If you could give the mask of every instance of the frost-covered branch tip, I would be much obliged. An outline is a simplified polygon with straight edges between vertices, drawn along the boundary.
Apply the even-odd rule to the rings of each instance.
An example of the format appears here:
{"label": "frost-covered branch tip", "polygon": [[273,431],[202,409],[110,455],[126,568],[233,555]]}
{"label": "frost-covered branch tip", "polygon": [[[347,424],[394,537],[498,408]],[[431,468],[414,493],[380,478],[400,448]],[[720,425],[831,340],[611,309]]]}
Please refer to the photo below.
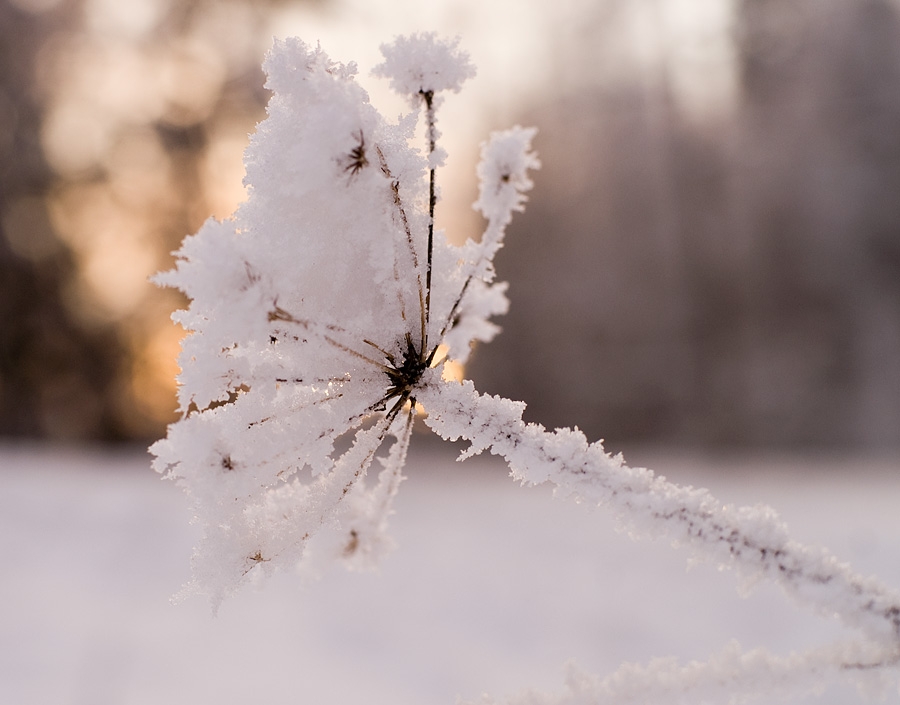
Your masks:
{"label": "frost-covered branch tip", "polygon": [[[157,276],[158,283],[184,290],[191,304],[173,316],[188,332],[181,351],[178,400],[182,416],[152,448],[154,468],[186,490],[204,535],[194,554],[192,591],[208,595],[215,606],[249,579],[284,567],[340,560],[358,568],[373,564],[391,545],[385,529],[399,488],[418,402],[428,411],[426,422],[438,435],[470,442],[464,457],[487,450],[506,459],[514,477],[526,483],[554,482],[560,493],[609,506],[635,535],[666,538],[747,577],[772,579],[796,600],[822,614],[837,616],[867,639],[865,671],[896,665],[900,646],[900,594],[871,579],[863,579],[826,552],[796,544],[771,509],[724,507],[704,491],[678,487],[642,468],[631,468],[574,429],[547,430],[521,420],[524,404],[478,394],[471,383],[446,382],[440,373],[445,360],[465,361],[475,341],[489,341],[498,331],[491,319],[507,310],[506,285],[494,281],[493,260],[514,212],[522,210],[538,160],[530,147],[536,131],[519,127],[495,134],[482,146],[477,208],[488,222],[481,240],[455,247],[435,226],[436,180],[441,161],[436,120],[440,92],[456,91],[475,71],[457,44],[423,33],[383,46],[385,61],[374,71],[411,100],[412,112],[391,123],[372,106],[352,64],[344,65],[296,38],[276,42],[264,65],[273,97],[245,155],[248,198],[226,221],[210,220],[180,247],[174,269]],[[740,684],[756,659],[726,659],[733,683]],[[830,669],[854,669],[844,650],[825,659]],[[414,145],[415,124],[425,120],[425,150]],[[821,653],[802,663],[820,663]]]}

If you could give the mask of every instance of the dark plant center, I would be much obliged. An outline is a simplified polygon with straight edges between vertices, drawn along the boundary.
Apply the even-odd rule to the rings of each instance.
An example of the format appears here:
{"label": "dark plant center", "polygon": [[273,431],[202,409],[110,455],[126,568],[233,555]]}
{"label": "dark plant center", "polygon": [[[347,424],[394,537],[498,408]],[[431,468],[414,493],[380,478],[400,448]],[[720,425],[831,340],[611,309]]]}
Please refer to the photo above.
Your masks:
{"label": "dark plant center", "polygon": [[388,391],[389,396],[406,395],[412,390],[421,378],[429,364],[429,359],[417,349],[409,334],[406,338],[405,348],[402,353],[402,360],[399,365],[394,364],[392,368],[385,371],[392,385]]}

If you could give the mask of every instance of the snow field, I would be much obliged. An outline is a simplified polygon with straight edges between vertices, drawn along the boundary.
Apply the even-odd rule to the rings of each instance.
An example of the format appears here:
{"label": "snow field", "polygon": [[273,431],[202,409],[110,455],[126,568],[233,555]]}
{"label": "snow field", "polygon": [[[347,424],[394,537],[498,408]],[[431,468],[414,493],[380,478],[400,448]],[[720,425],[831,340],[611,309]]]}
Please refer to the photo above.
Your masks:
{"label": "snow field", "polygon": [[[306,584],[298,575],[283,573],[226,601],[215,619],[199,597],[174,605],[168,600],[189,577],[190,550],[197,538],[183,494],[154,475],[144,452],[9,446],[0,447],[0,547],[7,560],[0,591],[0,702],[21,704],[280,703],[452,703],[488,692],[497,698],[528,687],[560,691],[567,660],[592,673],[607,674],[624,661],[643,663],[657,656],[704,660],[735,638],[746,650],[761,646],[781,655],[848,637],[845,629],[795,606],[776,588],[764,583],[741,598],[733,574],[705,564],[686,569],[685,554],[662,544],[633,541],[616,530],[606,511],[552,499],[546,487],[522,488],[509,480],[501,462],[486,457],[455,464],[453,449],[416,438],[390,528],[398,547],[376,573],[350,573],[333,566],[321,581]],[[676,482],[709,487],[722,502],[769,503],[777,509],[798,540],[827,547],[863,574],[874,573],[889,585],[900,585],[900,514],[895,510],[900,488],[896,459],[858,461],[762,458],[724,461],[637,451],[626,459],[658,470]],[[866,701],[852,689],[837,686],[808,701],[833,705]],[[885,702],[900,703],[894,689]]]}

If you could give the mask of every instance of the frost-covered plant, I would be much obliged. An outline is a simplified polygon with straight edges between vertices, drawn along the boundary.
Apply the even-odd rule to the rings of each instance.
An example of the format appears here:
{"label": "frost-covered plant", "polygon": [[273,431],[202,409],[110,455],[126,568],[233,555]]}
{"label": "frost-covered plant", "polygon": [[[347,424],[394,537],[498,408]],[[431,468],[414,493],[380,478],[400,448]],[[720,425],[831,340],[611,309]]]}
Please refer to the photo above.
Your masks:
{"label": "frost-covered plant", "polygon": [[[515,703],[662,702],[751,694],[756,689],[810,689],[827,676],[883,673],[900,660],[900,595],[874,580],[861,578],[827,552],[794,543],[771,509],[723,506],[704,490],[675,486],[644,468],[632,468],[575,429],[547,430],[521,420],[524,404],[477,393],[471,382],[445,381],[440,371],[447,360],[465,361],[474,341],[489,341],[498,330],[489,318],[507,311],[506,285],[495,282],[492,261],[514,212],[522,210],[537,160],[530,146],[535,131],[518,127],[492,135],[482,148],[479,197],[475,205],[488,222],[481,240],[455,246],[434,225],[437,171],[446,156],[438,146],[436,112],[445,91],[456,91],[475,71],[457,46],[428,34],[399,39],[382,49],[386,60],[374,70],[410,101],[412,111],[392,123],[381,117],[355,79],[355,64],[343,65],[296,39],[276,43],[264,65],[273,97],[245,155],[248,198],[226,221],[210,220],[183,244],[174,269],[158,276],[158,282],[184,290],[192,302],[174,318],[190,332],[182,347],[179,401],[183,416],[152,449],[155,468],[187,490],[204,533],[193,560],[193,591],[207,594],[215,605],[249,579],[277,568],[333,558],[364,566],[374,563],[390,545],[386,530],[419,404],[428,412],[423,421],[443,438],[470,442],[463,458],[488,450],[508,461],[512,477],[526,484],[553,483],[561,494],[610,507],[634,536],[664,537],[702,557],[733,568],[746,580],[770,578],[801,603],[860,630],[862,641],[784,658],[730,647],[706,663],[678,667],[667,661],[624,669],[604,679],[573,675],[566,693],[552,697],[529,692]],[[425,153],[413,147],[418,122],[424,113]],[[374,481],[365,478],[376,457],[382,467]]]}

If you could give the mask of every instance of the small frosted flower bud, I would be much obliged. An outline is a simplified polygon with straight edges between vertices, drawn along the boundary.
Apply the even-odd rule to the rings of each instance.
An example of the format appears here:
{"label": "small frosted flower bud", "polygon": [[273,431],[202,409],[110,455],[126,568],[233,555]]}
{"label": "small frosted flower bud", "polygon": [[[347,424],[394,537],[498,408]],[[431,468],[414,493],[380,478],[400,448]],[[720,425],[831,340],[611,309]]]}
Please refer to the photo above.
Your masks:
{"label": "small frosted flower bud", "polygon": [[404,37],[399,37],[391,44],[381,45],[381,51],[386,60],[373,70],[373,74],[389,79],[392,90],[402,95],[409,95],[416,104],[420,95],[433,95],[444,90],[459,91],[464,81],[475,75],[475,67],[470,63],[468,54],[458,49],[459,38],[449,41],[441,40],[433,33],[422,33]]}
{"label": "small frosted flower bud", "polygon": [[534,186],[527,171],[539,168],[540,162],[531,148],[531,142],[536,133],[536,129],[516,126],[508,130],[492,134],[490,139],[481,146],[481,161],[478,167],[480,186],[479,200],[472,206],[490,220],[496,218],[508,221],[510,213],[514,211],[522,211],[527,198],[524,194]]}

